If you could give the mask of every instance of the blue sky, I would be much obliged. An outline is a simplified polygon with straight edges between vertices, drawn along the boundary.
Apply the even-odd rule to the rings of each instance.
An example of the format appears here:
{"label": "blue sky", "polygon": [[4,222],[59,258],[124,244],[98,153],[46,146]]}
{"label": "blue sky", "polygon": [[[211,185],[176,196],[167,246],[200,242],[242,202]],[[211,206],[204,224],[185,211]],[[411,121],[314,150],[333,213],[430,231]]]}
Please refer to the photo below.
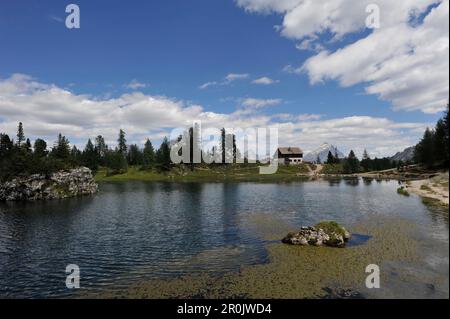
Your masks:
{"label": "blue sky", "polygon": [[[289,26],[282,24],[287,15],[295,10],[294,6],[280,9],[274,4],[268,9],[259,5],[272,1],[244,0],[221,0],[111,1],[74,1],[81,9],[81,28],[69,30],[65,26],[65,6],[70,2],[62,1],[18,1],[0,2],[0,80],[8,81],[14,73],[29,76],[26,81],[55,86],[75,96],[87,95],[92,100],[118,99],[125,94],[141,93],[146,96],[162,97],[183,103],[183,108],[198,104],[204,113],[231,114],[243,108],[245,99],[278,101],[258,110],[258,116],[272,116],[278,114],[304,115],[313,114],[322,121],[359,116],[387,120],[393,123],[416,123],[416,127],[407,127],[416,134],[403,141],[400,148],[418,138],[419,127],[436,121],[441,114],[434,104],[431,112],[403,102],[398,107],[392,93],[382,100],[379,94],[369,94],[365,91],[368,85],[365,80],[353,81],[350,86],[343,83],[343,75],[318,74],[324,80],[312,85],[312,70],[297,71],[301,66],[324,50],[332,54],[370,35],[372,31],[363,28],[345,33],[340,39],[335,39],[335,30],[331,27],[323,32],[312,32],[315,42],[322,47],[318,50],[300,50],[296,47],[307,37],[283,35],[283,30],[289,31]],[[18,116],[0,114],[6,131],[19,116],[21,106],[17,105]],[[252,82],[263,77],[269,78],[275,82],[266,86]],[[440,1],[434,1],[433,6],[429,2],[421,15],[426,16],[431,9],[440,5]],[[246,75],[234,81],[226,81],[225,77],[231,74]],[[41,131],[31,123],[24,123],[29,125],[32,136]],[[137,141],[141,140],[146,132],[136,132]],[[204,83],[217,83],[204,89],[199,88]],[[81,141],[84,137],[73,133],[73,139]],[[335,140],[328,141],[339,145],[340,141],[337,134]],[[149,130],[148,136],[160,136]],[[126,85],[133,82],[137,84],[132,88]],[[346,140],[343,149],[350,145]],[[443,37],[448,39],[448,32]]]}

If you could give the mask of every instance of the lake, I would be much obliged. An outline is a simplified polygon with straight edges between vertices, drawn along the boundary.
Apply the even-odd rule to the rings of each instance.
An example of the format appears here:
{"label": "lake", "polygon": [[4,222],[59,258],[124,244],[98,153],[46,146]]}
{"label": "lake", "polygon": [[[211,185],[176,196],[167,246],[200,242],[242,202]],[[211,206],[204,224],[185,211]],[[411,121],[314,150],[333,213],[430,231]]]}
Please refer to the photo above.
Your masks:
{"label": "lake", "polygon": [[[258,229],[251,221],[252,216],[263,215],[288,225],[294,230],[301,225],[312,225],[322,220],[335,220],[345,226],[363,222],[368,216],[396,218],[412,221],[417,227],[416,236],[422,245],[420,262],[414,264],[390,263],[388,276],[394,278],[405,268],[421,280],[411,279],[406,287],[400,282],[372,297],[443,297],[448,298],[449,246],[448,213],[429,210],[417,196],[404,197],[396,193],[397,181],[371,181],[359,179],[315,181],[284,183],[149,183],[142,182],[102,183],[97,196],[52,201],[9,203],[0,203],[0,298],[46,298],[79,296],[82,292],[96,292],[116,287],[125,288],[131,284],[157,278],[174,278],[195,273],[210,273],[216,275],[237,272],[242,268],[269,262],[266,244],[275,242],[260,235]],[[81,270],[81,290],[69,290],[65,284],[67,264],[77,264]],[[443,283],[442,288],[434,282]]]}

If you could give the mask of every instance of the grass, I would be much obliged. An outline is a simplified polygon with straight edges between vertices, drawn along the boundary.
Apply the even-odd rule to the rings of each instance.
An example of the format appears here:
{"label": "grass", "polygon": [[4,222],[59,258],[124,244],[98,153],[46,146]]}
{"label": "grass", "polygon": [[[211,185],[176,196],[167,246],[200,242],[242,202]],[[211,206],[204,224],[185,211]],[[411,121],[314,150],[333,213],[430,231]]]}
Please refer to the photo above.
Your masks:
{"label": "grass", "polygon": [[323,221],[313,226],[317,229],[322,229],[325,233],[329,234],[336,233],[336,234],[344,236],[345,235],[345,231],[337,222],[333,221]]}
{"label": "grass", "polygon": [[335,175],[343,174],[344,173],[343,166],[342,164],[324,164],[321,172],[322,174]]}
{"label": "grass", "polygon": [[259,165],[255,164],[236,164],[238,165],[216,166],[203,166],[197,167],[192,172],[188,167],[178,166],[173,168],[168,172],[159,172],[155,170],[142,170],[137,167],[130,167],[126,173],[108,176],[106,169],[100,169],[95,176],[96,182],[114,182],[137,181],[174,181],[179,182],[212,181],[291,181],[302,180],[310,171],[307,164],[288,166],[280,165],[276,173],[268,175],[263,175],[259,174]]}
{"label": "grass", "polygon": [[433,191],[428,185],[422,184],[424,185],[421,185],[420,189],[424,191],[430,192],[434,192]]}
{"label": "grass", "polygon": [[430,208],[447,209],[448,211],[448,205],[442,202],[438,199],[427,197],[423,197],[422,199],[422,203],[428,207]]}
{"label": "grass", "polygon": [[397,190],[397,193],[401,195],[409,197],[410,195],[408,191],[403,187],[399,187]]}

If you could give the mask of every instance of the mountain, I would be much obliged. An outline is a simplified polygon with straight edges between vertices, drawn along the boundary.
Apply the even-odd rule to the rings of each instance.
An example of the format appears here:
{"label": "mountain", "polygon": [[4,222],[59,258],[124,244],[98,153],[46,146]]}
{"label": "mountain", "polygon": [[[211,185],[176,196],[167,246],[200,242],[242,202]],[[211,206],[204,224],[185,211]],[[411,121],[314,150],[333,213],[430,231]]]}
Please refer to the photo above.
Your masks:
{"label": "mountain", "polygon": [[390,158],[393,161],[401,161],[405,162],[414,160],[413,159],[415,147],[413,146],[405,149],[404,151],[396,153],[395,155]]}
{"label": "mountain", "polygon": [[304,160],[308,162],[316,162],[318,155],[322,164],[323,163],[327,161],[327,157],[330,150],[333,155],[337,154],[339,158],[343,158],[345,157],[343,153],[338,150],[337,147],[327,143],[325,143],[313,151],[309,152],[304,155]]}

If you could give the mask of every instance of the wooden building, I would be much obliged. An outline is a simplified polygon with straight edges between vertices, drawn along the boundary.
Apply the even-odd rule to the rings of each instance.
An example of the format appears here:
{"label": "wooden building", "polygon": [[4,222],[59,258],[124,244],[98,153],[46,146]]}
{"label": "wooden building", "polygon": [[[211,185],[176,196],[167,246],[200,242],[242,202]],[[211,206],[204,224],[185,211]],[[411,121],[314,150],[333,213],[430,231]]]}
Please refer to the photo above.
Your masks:
{"label": "wooden building", "polygon": [[279,164],[292,165],[303,163],[303,152],[301,148],[297,147],[281,147],[277,149],[275,156],[278,160]]}

